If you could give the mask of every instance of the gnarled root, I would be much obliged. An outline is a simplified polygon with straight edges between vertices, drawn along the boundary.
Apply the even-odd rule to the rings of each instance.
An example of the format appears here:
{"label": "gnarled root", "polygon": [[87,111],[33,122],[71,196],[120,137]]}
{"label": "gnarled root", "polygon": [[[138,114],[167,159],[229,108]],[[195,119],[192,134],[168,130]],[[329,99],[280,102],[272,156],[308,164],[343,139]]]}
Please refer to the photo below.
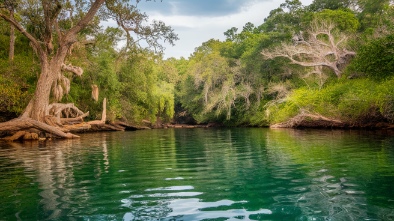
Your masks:
{"label": "gnarled root", "polygon": [[46,116],[44,120],[49,125],[57,127],[62,127],[65,125],[70,125],[79,124],[83,123],[83,118],[87,117],[89,114],[89,112],[84,113],[76,107],[75,107],[73,103],[64,104],[60,103],[53,103],[48,106],[48,111],[47,111],[50,115]]}
{"label": "gnarled root", "polygon": [[[6,122],[0,124],[0,131],[9,131],[13,135],[3,138],[3,139],[8,141],[12,141],[23,138],[26,139],[45,139],[50,137],[67,138],[78,138],[79,136],[72,134],[62,130],[61,128],[53,126],[34,120],[30,118],[19,118]],[[38,132],[32,132],[36,130]]]}
{"label": "gnarled root", "polygon": [[125,130],[124,126],[113,124],[106,124],[106,99],[104,99],[103,108],[102,119],[88,122],[84,122],[84,118],[89,115],[89,112],[84,113],[72,104],[53,103],[48,106],[47,111],[50,115],[44,116],[44,122],[37,121],[25,116],[6,122],[0,124],[0,137],[8,136],[2,139],[9,141],[13,141],[21,139],[26,140],[44,140],[48,138],[76,138],[80,137],[71,133],[78,133],[90,131],[118,131]]}
{"label": "gnarled root", "polygon": [[84,113],[80,110],[72,103],[65,104],[61,103],[53,103],[49,105],[47,109],[50,116],[51,115],[57,117],[64,117],[66,118],[75,117],[81,116],[87,113]]}

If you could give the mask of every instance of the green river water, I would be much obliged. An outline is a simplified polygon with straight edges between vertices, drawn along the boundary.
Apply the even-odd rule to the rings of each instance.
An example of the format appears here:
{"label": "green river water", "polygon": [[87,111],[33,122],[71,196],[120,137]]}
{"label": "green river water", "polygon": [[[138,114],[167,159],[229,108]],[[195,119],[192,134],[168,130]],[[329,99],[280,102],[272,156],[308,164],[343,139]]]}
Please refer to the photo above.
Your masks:
{"label": "green river water", "polygon": [[232,129],[175,129],[83,134],[77,140],[57,140],[44,142],[0,143],[0,220],[123,220],[127,221],[148,220],[185,220],[268,220],[325,221],[394,220],[394,136],[379,132],[328,130],[274,130],[258,128],[236,128]]}

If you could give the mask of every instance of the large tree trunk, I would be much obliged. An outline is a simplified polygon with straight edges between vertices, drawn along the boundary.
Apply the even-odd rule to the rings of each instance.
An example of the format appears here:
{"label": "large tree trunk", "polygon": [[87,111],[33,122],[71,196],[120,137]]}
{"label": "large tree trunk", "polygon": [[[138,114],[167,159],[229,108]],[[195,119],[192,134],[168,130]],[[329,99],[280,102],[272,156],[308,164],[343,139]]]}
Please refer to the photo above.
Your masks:
{"label": "large tree trunk", "polygon": [[54,82],[57,78],[61,71],[61,67],[55,64],[59,63],[51,61],[52,62],[45,61],[47,62],[42,63],[41,69],[41,73],[38,80],[36,89],[34,95],[24,113],[22,116],[25,117],[29,117],[33,119],[38,121],[43,122],[46,115],[48,115],[48,108],[50,99],[51,89]]}
{"label": "large tree trunk", "polygon": [[39,78],[33,99],[33,105],[30,114],[29,114],[32,119],[43,122],[44,118],[47,114],[47,108],[49,105],[49,101],[51,86],[53,83],[53,76],[50,72],[50,70],[42,70],[40,78]]}

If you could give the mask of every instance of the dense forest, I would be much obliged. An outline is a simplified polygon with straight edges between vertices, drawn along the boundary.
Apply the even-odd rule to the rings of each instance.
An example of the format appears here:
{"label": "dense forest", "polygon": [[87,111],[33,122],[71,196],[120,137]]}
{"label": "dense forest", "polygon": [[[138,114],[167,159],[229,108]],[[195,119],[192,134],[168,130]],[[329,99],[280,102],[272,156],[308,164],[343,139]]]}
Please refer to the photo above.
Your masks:
{"label": "dense forest", "polygon": [[[231,126],[265,126],[274,125],[288,127],[303,125],[312,126],[389,127],[394,121],[394,2],[389,0],[314,0],[310,6],[304,6],[297,0],[286,0],[279,8],[272,10],[261,24],[246,23],[241,30],[231,26],[224,34],[226,40],[208,39],[187,58],[163,58],[160,42],[165,40],[173,44],[178,38],[171,28],[160,22],[143,26],[148,20],[147,15],[139,11],[137,7],[131,5],[132,13],[127,14],[117,1],[106,1],[106,10],[98,10],[87,24],[74,31],[90,11],[83,11],[85,1],[75,1],[75,5],[66,0],[50,1],[14,1],[0,0],[0,122],[27,114],[38,122],[42,116],[34,116],[34,111],[26,112],[36,94],[45,63],[44,55],[54,60],[59,55],[64,55],[64,63],[60,67],[56,78],[52,79],[46,107],[52,103],[73,104],[84,113],[89,111],[88,120],[102,119],[103,102],[106,97],[106,122],[120,121],[135,125],[160,125],[168,123],[201,124],[211,124]],[[115,19],[120,27],[104,27],[99,24],[103,17]],[[131,15],[136,27],[127,27],[128,23],[121,20]],[[65,41],[74,33],[76,40]],[[53,21],[49,28],[44,21]],[[123,47],[119,46],[126,38],[127,42]],[[46,14],[45,7],[53,9]],[[147,44],[140,44],[141,38]]]}

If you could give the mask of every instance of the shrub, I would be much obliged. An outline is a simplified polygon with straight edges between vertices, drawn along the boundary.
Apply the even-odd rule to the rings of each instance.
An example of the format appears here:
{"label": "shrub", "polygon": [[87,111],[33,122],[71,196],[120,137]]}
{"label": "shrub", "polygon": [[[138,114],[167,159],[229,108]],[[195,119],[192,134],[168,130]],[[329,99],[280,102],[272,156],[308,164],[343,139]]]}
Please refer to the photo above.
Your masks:
{"label": "shrub", "polygon": [[327,86],[321,90],[302,88],[295,90],[288,96],[284,102],[276,105],[271,105],[267,110],[271,113],[270,122],[275,123],[286,121],[300,113],[306,112],[323,115],[324,116],[341,120],[353,124],[360,124],[386,121],[387,122],[394,122],[394,91],[391,86],[394,85],[394,77],[392,77],[380,82],[369,79],[360,79],[341,81]]}
{"label": "shrub", "polygon": [[387,78],[394,75],[394,35],[388,35],[388,36],[380,38],[373,40],[361,47],[356,56],[349,66],[346,71],[349,74],[363,74],[376,80],[383,79]]}

